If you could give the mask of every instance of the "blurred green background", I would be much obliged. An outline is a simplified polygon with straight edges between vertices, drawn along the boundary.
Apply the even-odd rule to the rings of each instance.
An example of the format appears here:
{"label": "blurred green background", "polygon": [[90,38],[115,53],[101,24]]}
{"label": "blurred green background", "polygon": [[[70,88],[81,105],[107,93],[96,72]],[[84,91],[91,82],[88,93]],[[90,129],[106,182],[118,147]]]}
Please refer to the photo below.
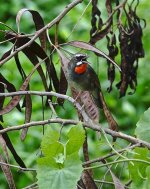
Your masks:
{"label": "blurred green background", "polygon": [[[92,64],[93,68],[95,69],[99,76],[106,101],[111,111],[118,122],[120,131],[133,135],[136,124],[139,119],[141,114],[150,106],[150,79],[149,75],[150,69],[150,56],[149,49],[150,39],[149,35],[150,27],[150,10],[149,12],[150,2],[146,0],[141,0],[137,10],[139,18],[146,18],[147,25],[143,32],[143,41],[145,52],[145,57],[139,60],[138,79],[138,84],[136,92],[132,95],[127,95],[119,100],[119,94],[115,85],[115,84],[119,82],[119,77],[118,73],[111,93],[107,93],[107,87],[109,87],[109,83],[107,79],[107,65],[105,59],[99,59],[100,64]],[[0,20],[8,25],[17,31],[17,29],[15,21],[17,12],[23,8],[27,8],[35,10],[39,12],[43,18],[45,23],[46,24],[58,15],[70,1],[40,0],[33,1],[27,0],[26,1],[22,0],[0,0],[1,8]],[[59,39],[64,41],[75,40],[89,41],[89,32],[91,28],[90,22],[91,10],[91,6],[88,7],[83,17],[80,19],[81,14],[88,4],[88,0],[86,0],[81,4],[80,4],[67,14],[59,26]],[[8,133],[14,145],[16,150],[23,159],[28,167],[35,167],[37,158],[40,153],[40,144],[43,134],[41,127],[34,127],[29,129],[28,134],[24,142],[21,142],[20,137],[20,132],[18,131]],[[19,89],[22,83],[21,77],[18,73],[15,62],[12,58],[8,63],[4,65],[0,68],[0,72]],[[103,142],[95,142],[95,134],[89,131],[89,148],[91,157],[94,158],[106,153],[108,148]],[[35,176],[31,173],[18,173],[16,169],[12,168],[12,170],[17,188],[22,188],[36,181]],[[4,127],[22,124],[24,123],[24,111],[20,112],[15,109],[12,112],[4,116]],[[62,118],[77,118],[76,112],[74,109],[73,105],[66,101],[63,108],[57,107],[58,115]],[[35,30],[30,13],[25,13],[21,20],[21,32],[29,34],[34,32]],[[32,97],[33,103],[33,109],[32,120],[36,121],[38,120],[42,120],[42,101],[41,97],[34,96]],[[31,79],[31,90],[44,90],[39,76],[36,72]],[[26,73],[29,74],[32,68],[32,65],[21,52],[19,53],[21,62]],[[0,188],[4,189],[8,187],[6,181],[2,172],[0,170]],[[102,39],[96,46],[107,54],[106,41]],[[0,45],[0,55],[7,51],[10,46],[9,42]],[[45,108],[45,119],[50,118],[52,114],[49,108]],[[90,62],[97,62],[96,56],[92,53],[90,53]],[[102,14],[106,12],[104,3],[100,3],[100,7]],[[56,60],[55,65],[59,72],[60,63]],[[102,115],[101,120],[102,124],[108,126]],[[77,52],[78,49],[69,48],[70,52]],[[2,42],[4,39],[3,33],[0,32],[0,38]],[[126,146],[125,142],[120,140],[120,146]],[[11,153],[10,155],[12,164],[16,164],[12,157]],[[54,35],[54,29],[50,30],[50,35]],[[71,34],[71,32],[78,21],[77,27]],[[117,57],[116,62],[119,63],[119,57]],[[0,29],[4,29],[4,27],[0,25]],[[99,149],[101,150],[94,150]]]}

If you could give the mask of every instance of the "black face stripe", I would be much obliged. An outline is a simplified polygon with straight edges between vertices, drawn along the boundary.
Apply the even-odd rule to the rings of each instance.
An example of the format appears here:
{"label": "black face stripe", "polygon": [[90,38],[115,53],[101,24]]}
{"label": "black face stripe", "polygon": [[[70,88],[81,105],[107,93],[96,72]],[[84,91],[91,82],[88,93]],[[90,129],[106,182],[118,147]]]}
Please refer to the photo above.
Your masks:
{"label": "black face stripe", "polygon": [[86,55],[82,54],[76,54],[75,57],[78,62],[82,61],[86,61],[87,57]]}

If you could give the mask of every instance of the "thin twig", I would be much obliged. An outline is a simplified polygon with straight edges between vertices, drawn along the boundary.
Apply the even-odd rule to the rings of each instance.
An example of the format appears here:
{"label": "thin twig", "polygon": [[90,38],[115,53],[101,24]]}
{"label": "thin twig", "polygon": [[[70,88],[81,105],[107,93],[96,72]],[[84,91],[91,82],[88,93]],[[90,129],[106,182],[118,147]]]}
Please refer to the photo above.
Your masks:
{"label": "thin twig", "polygon": [[7,163],[1,162],[0,161],[0,165],[5,165],[11,167],[16,168],[22,171],[36,171],[36,169],[30,168],[25,168],[15,165]]}
{"label": "thin twig", "polygon": [[[85,166],[85,165],[94,163],[106,160],[106,159],[118,154],[115,153],[117,152],[111,152],[113,153],[109,153],[109,154],[102,157],[91,160],[83,163],[82,165]],[[141,145],[142,144],[139,143],[135,144],[131,146],[125,148],[117,151],[119,153],[121,153],[132,149],[136,147],[140,147]]]}
{"label": "thin twig", "polygon": [[6,24],[2,22],[0,22],[0,25],[3,25],[12,31],[17,34],[17,32]]}
{"label": "thin twig", "polygon": [[[45,120],[45,116],[44,105],[44,98],[43,100],[44,97],[42,95],[42,120],[44,121]],[[44,134],[44,124],[43,126],[43,136]]]}
{"label": "thin twig", "polygon": [[[0,44],[2,44],[10,41],[17,38],[23,38],[35,36],[32,34],[28,34],[22,35],[22,34],[10,33],[13,35],[14,34],[14,36],[12,38],[8,39],[5,40],[0,42]],[[7,31],[4,31],[4,33],[7,33]]]}
{"label": "thin twig", "polygon": [[100,183],[107,184],[114,185],[114,183],[109,181],[98,180],[94,180],[95,182]]}
{"label": "thin twig", "polygon": [[2,44],[8,42],[16,38],[17,37],[13,37],[11,38],[0,42],[0,44]]}
{"label": "thin twig", "polygon": [[150,165],[150,162],[148,161],[147,161],[140,159],[135,159],[131,158],[133,159],[123,159],[111,162],[110,162],[103,164],[90,167],[87,167],[83,169],[85,170],[99,168],[106,166],[113,165],[119,163],[130,162],[130,164],[133,160],[133,162],[137,162],[144,163]]}
{"label": "thin twig", "polygon": [[103,24],[104,25],[106,25],[110,20],[117,10],[125,6],[125,5],[127,1],[128,0],[124,0],[124,1],[114,8],[112,12],[108,18]]}
{"label": "thin twig", "polygon": [[49,99],[48,98],[48,103],[51,109],[53,114],[55,117],[56,118],[58,118],[58,116],[55,110],[51,100]]}
{"label": "thin twig", "polygon": [[[100,183],[107,184],[114,185],[114,183],[109,181],[98,180],[94,180],[95,182]],[[130,188],[126,186],[125,186],[125,188]]]}
{"label": "thin twig", "polygon": [[66,42],[68,40],[78,25],[86,11],[90,4],[91,4],[92,0],[89,1],[89,2],[83,11],[81,15],[76,23],[71,31],[69,35],[66,39]]}
{"label": "thin twig", "polygon": [[34,183],[30,185],[23,188],[21,189],[33,189],[33,188],[38,186],[37,183]]}

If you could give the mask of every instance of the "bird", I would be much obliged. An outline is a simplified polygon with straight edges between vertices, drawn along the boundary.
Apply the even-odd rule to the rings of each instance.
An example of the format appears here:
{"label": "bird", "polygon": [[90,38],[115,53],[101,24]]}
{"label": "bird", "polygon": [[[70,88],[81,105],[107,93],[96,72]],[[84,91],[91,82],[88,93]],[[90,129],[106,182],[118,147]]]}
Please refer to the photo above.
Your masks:
{"label": "bird", "polygon": [[68,65],[69,79],[69,81],[71,85],[72,86],[79,91],[89,91],[92,97],[95,104],[100,108],[102,108],[102,105],[99,93],[101,89],[99,79],[96,73],[93,68],[88,64],[90,64],[87,60],[88,56],[85,54],[75,54],[71,59]]}
{"label": "bird", "polygon": [[99,108],[102,109],[109,124],[109,128],[113,130],[118,130],[118,125],[116,121],[114,119],[106,104],[104,97],[101,90],[100,82],[98,76],[92,67],[91,67],[89,62],[87,61],[88,57],[86,54],[82,54],[78,53],[73,55],[68,64],[68,81],[72,89],[72,94],[74,90],[76,94],[74,96],[79,99],[79,100],[85,108],[85,110],[90,118],[94,121],[98,123],[99,121]]}

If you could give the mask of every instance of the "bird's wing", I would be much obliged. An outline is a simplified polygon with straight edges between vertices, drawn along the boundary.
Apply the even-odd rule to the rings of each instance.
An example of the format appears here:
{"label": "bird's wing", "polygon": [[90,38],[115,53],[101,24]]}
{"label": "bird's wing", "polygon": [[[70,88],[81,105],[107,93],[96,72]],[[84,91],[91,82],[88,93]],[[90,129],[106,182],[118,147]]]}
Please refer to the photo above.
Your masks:
{"label": "bird's wing", "polygon": [[100,95],[101,88],[98,76],[97,75],[91,66],[89,66],[90,80],[91,80],[89,84],[90,86],[91,84],[90,88],[92,89],[91,92],[93,99],[96,104],[99,108],[103,108],[101,100]]}

